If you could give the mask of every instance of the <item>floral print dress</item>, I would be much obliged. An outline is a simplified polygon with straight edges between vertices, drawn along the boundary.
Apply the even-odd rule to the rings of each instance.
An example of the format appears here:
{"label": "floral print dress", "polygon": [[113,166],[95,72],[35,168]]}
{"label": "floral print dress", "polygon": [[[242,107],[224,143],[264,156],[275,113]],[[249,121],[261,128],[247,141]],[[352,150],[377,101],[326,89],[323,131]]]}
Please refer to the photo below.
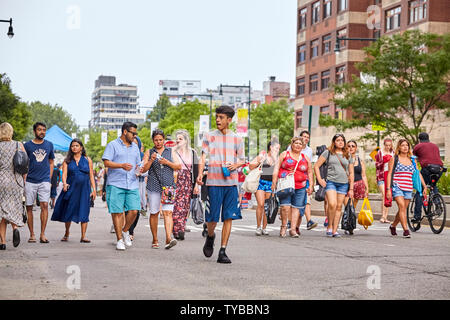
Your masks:
{"label": "floral print dress", "polygon": [[180,159],[182,164],[182,169],[178,173],[177,181],[176,186],[176,192],[174,209],[173,214],[173,224],[174,222],[173,233],[177,234],[180,232],[185,232],[185,228],[190,208],[190,204],[191,196],[193,188],[192,177],[192,159],[187,159],[179,154]]}

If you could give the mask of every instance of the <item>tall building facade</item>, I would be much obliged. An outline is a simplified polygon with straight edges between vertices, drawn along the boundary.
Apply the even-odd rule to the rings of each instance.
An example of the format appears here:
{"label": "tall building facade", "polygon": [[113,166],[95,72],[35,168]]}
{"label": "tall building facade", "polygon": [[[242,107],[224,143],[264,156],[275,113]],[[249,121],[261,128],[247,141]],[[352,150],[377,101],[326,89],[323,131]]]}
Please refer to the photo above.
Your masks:
{"label": "tall building facade", "polygon": [[181,102],[183,98],[182,96],[185,95],[201,94],[201,80],[159,80],[159,94],[160,98],[163,94],[167,95],[171,103],[171,104],[175,105]]}
{"label": "tall building facade", "polygon": [[137,86],[122,84],[116,85],[116,78],[113,76],[99,76],[95,83],[95,88],[92,95],[91,119],[89,123],[89,128],[100,128],[108,130],[116,129],[120,129],[125,121],[129,121],[138,124],[145,122],[145,114],[140,114],[137,91]]}
{"label": "tall building facade", "polygon": [[[340,54],[334,52],[337,37],[362,38],[376,38],[386,35],[390,35],[412,29],[441,34],[450,32],[450,0],[298,0],[297,17],[296,75],[295,102],[295,135],[301,130],[301,123],[303,107],[311,105],[320,107],[320,113],[347,119],[351,117],[351,111],[342,111],[330,101],[332,94],[331,84],[336,83],[340,84],[351,80],[352,75],[361,76],[354,65],[364,60],[363,48],[370,45],[370,41],[340,41]],[[315,145],[329,144],[334,133],[333,128],[319,128],[312,133],[319,139],[312,141]],[[350,136],[358,137],[362,132],[360,128],[357,132],[350,132]],[[444,144],[443,137],[436,137]],[[450,144],[446,148],[450,153]]]}

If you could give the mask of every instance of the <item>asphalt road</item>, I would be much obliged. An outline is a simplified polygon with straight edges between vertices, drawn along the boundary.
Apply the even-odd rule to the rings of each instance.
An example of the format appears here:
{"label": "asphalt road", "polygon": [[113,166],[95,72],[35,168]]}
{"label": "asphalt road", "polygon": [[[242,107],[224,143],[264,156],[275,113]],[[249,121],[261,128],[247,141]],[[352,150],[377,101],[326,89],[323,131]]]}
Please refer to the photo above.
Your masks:
{"label": "asphalt road", "polygon": [[[216,262],[220,238],[218,233],[214,255],[209,259],[204,257],[202,251],[204,239],[201,235],[201,228],[188,222],[192,232],[186,234],[186,239],[170,250],[160,249],[151,249],[151,237],[147,218],[141,217],[135,232],[135,240],[132,247],[124,252],[115,251],[115,235],[110,233],[111,219],[100,199],[93,208],[87,235],[92,244],[80,244],[80,226],[73,224],[69,243],[59,242],[64,232],[64,224],[50,221],[46,230],[50,244],[27,243],[29,233],[26,227],[21,229],[22,244],[14,249],[12,245],[12,230],[8,227],[6,251],[0,251],[0,300],[17,299],[208,299],[265,299],[269,300],[316,299],[450,299],[450,231],[446,228],[441,235],[434,235],[429,228],[424,227],[410,239],[403,239],[398,228],[399,237],[391,237],[387,225],[382,225],[377,222],[367,230],[357,229],[354,236],[344,236],[339,239],[325,237],[322,217],[313,218],[321,224],[314,230],[306,230],[303,222],[300,239],[278,237],[280,221],[270,226],[270,236],[255,236],[255,215],[253,210],[244,211],[243,220],[235,222],[227,252],[233,264],[223,265]],[[39,211],[35,210],[35,233],[40,228]],[[160,220],[159,241],[164,244],[163,220]]]}

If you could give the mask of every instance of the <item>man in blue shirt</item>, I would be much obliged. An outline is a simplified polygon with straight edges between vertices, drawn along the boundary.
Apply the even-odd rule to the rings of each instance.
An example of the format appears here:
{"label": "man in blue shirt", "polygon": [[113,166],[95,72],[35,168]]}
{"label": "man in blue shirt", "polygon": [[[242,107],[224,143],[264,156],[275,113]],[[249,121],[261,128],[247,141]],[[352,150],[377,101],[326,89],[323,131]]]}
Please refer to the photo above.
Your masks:
{"label": "man in blue shirt", "polygon": [[48,218],[48,204],[50,196],[51,182],[54,166],[54,159],[53,144],[45,139],[46,131],[46,124],[37,121],[33,126],[33,130],[36,138],[23,144],[29,158],[29,169],[26,177],[25,192],[26,204],[28,220],[28,226],[30,233],[30,238],[28,242],[35,243],[36,239],[34,234],[33,219],[33,214],[32,210],[37,196],[39,197],[41,212],[41,224],[40,243],[49,243],[48,239],[44,236]]}
{"label": "man in blue shirt", "polygon": [[[116,250],[125,250],[125,245],[129,247],[132,245],[129,230],[136,218],[137,213],[141,208],[139,189],[139,182],[136,175],[141,160],[140,156],[140,152],[137,145],[133,143],[134,138],[137,134],[137,125],[130,122],[125,122],[122,127],[122,135],[115,140],[110,142],[107,146],[102,157],[105,167],[109,168],[106,190],[106,198],[108,209],[111,214],[117,239]],[[125,225],[122,230],[124,211],[128,211],[127,212]]]}

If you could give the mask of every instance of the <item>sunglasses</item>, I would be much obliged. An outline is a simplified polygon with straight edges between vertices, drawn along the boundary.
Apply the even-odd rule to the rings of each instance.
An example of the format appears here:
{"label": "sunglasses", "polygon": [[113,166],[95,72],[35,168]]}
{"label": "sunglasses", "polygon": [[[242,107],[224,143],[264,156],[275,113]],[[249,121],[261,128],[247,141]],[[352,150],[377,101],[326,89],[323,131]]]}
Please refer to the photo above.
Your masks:
{"label": "sunglasses", "polygon": [[128,131],[129,134],[130,132],[133,136],[137,136],[138,134],[139,133],[135,132]]}

